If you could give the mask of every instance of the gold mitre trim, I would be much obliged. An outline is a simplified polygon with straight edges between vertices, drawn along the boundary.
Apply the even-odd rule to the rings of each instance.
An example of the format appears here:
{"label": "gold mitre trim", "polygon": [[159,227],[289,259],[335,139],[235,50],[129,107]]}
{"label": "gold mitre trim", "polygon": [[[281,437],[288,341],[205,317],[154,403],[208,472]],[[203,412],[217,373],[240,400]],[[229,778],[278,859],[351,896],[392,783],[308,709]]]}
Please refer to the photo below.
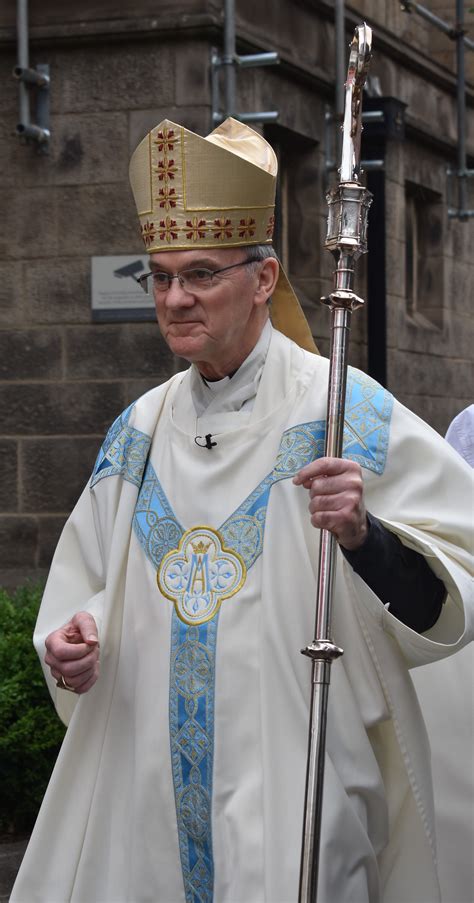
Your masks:
{"label": "gold mitre trim", "polygon": [[[143,241],[148,253],[218,247],[245,247],[257,244],[271,244],[273,235],[277,161],[274,151],[261,135],[241,122],[228,118],[205,139],[178,124],[166,119],[153,128],[137,147],[130,160],[130,181],[138,213]],[[272,299],[272,318],[274,326],[308,350],[317,351],[312,335],[297,298],[282,269]]]}

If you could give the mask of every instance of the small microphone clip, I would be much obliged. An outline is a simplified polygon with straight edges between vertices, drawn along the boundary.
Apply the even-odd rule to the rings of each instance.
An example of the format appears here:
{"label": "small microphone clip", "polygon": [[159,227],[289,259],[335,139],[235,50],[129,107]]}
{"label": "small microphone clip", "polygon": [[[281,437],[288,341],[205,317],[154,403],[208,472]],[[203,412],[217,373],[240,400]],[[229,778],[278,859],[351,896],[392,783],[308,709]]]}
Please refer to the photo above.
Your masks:
{"label": "small microphone clip", "polygon": [[[194,440],[199,447],[206,448],[210,450],[217,445],[217,442],[211,442],[212,434],[208,433],[205,437],[200,436],[196,436]],[[205,443],[198,441],[204,439],[205,439]]]}

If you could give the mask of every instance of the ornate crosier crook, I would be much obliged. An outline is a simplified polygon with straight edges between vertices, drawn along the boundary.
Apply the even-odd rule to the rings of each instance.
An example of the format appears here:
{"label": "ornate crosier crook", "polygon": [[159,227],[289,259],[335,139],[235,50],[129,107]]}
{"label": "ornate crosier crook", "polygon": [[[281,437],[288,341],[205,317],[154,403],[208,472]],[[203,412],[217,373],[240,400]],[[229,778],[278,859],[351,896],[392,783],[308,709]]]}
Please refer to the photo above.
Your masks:
{"label": "ornate crosier crook", "polygon": [[[359,184],[361,135],[362,95],[371,56],[371,30],[366,24],[356,27],[351,45],[345,93],[342,151],[339,184],[326,195],[329,207],[327,235],[325,246],[333,255],[336,261],[333,292],[321,301],[331,309],[331,340],[325,456],[342,457],[348,346],[352,312],[364,303],[353,291],[355,265],[359,256],[367,251],[367,219],[371,198],[370,192]],[[315,640],[301,651],[312,659],[312,683],[302,851],[300,872],[299,903],[315,903],[317,897],[326,736],[327,710],[331,663],[344,652],[331,641],[331,614],[335,568],[336,540],[331,532],[321,530],[316,610]]]}

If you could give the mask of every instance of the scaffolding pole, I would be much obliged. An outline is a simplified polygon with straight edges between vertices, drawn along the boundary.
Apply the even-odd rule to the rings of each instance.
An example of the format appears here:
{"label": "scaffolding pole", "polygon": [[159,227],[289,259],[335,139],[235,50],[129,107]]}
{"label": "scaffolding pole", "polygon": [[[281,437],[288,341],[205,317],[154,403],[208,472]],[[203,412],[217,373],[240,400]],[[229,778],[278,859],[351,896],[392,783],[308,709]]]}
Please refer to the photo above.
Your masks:
{"label": "scaffolding pole", "polygon": [[[411,0],[404,0],[400,3],[402,11],[410,13],[414,12],[444,33],[452,40],[456,40],[456,66],[457,132],[458,143],[457,152],[457,170],[447,169],[448,186],[447,190],[448,212],[448,217],[465,221],[474,216],[474,210],[467,208],[467,179],[474,177],[474,170],[467,168],[466,127],[466,96],[465,49],[474,50],[474,41],[466,37],[464,23],[464,0],[456,0],[456,21],[454,26],[438,17],[424,6]],[[451,206],[451,179],[453,175],[457,180],[457,206]]]}

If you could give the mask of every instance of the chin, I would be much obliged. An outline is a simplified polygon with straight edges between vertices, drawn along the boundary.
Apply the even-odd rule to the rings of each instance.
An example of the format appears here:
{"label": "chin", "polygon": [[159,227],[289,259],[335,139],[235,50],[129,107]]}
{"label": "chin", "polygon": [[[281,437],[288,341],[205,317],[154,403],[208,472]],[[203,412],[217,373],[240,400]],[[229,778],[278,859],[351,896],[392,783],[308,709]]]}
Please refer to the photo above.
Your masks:
{"label": "chin", "polygon": [[176,356],[181,357],[191,362],[202,358],[203,348],[202,343],[190,336],[184,337],[169,336],[167,339],[167,343],[170,349]]}

